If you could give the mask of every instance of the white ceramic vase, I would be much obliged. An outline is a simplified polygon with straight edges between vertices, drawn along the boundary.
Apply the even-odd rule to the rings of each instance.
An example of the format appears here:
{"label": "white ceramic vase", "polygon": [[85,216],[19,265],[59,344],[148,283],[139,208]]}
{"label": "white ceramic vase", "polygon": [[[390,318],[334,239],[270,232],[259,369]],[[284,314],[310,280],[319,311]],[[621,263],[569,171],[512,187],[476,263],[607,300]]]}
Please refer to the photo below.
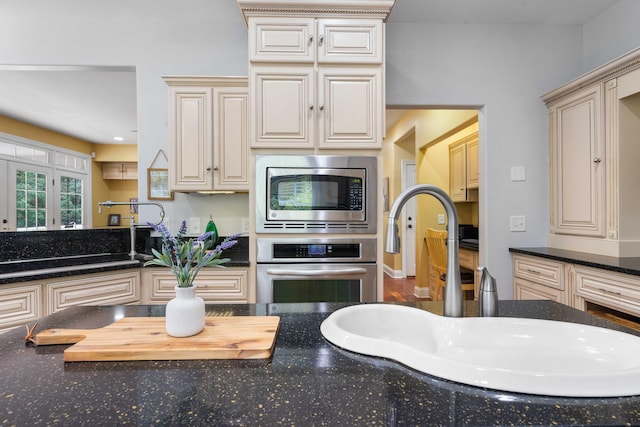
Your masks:
{"label": "white ceramic vase", "polygon": [[205,304],[202,298],[195,295],[196,285],[189,287],[175,287],[176,297],[167,303],[165,315],[167,334],[174,337],[187,337],[197,334],[202,331],[205,325]]}

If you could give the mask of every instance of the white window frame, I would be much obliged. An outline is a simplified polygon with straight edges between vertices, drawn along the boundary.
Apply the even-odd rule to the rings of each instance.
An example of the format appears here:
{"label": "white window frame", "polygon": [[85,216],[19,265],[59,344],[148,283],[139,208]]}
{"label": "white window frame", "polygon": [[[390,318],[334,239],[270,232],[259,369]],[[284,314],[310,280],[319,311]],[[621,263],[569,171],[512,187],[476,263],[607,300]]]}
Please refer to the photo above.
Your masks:
{"label": "white window frame", "polygon": [[0,203],[4,208],[0,207],[0,231],[16,230],[16,181],[15,176],[16,170],[28,170],[47,174],[47,229],[66,229],[65,224],[60,224],[61,219],[60,202],[60,176],[66,176],[83,180],[83,225],[74,228],[90,228],[92,224],[92,198],[91,193],[92,176],[91,172],[92,160],[90,155],[32,140],[0,132],[0,179],[7,183],[6,188],[0,188]]}

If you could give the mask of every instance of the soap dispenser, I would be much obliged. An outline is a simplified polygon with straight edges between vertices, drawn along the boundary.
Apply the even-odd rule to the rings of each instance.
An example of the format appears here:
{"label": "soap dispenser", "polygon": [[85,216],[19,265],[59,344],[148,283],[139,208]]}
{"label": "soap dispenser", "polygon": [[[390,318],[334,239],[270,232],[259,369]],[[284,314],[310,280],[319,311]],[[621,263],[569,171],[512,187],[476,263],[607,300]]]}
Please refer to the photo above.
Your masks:
{"label": "soap dispenser", "polygon": [[208,223],[207,224],[205,231],[207,232],[211,232],[212,233],[210,238],[209,239],[211,243],[210,248],[210,249],[214,249],[217,243],[218,237],[218,231],[215,222],[213,221],[213,217],[211,213],[210,215],[210,219]]}
{"label": "soap dispenser", "polygon": [[493,317],[498,316],[498,299],[496,282],[484,265],[477,268],[481,273],[479,292],[479,315],[482,317]]}

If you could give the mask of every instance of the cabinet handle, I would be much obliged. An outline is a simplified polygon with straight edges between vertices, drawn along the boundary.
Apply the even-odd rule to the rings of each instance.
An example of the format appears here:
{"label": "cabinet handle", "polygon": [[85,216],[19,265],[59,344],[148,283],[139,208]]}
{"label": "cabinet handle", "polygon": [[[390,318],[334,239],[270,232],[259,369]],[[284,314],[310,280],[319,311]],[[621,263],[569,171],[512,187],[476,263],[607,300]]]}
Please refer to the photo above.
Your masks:
{"label": "cabinet handle", "polygon": [[320,35],[319,38],[319,45],[323,45],[322,44],[324,40],[324,36],[322,35]]}
{"label": "cabinet handle", "polygon": [[310,34],[308,39],[309,43],[312,43],[313,41],[313,36],[314,35]]}
{"label": "cabinet handle", "polygon": [[602,292],[608,294],[610,294],[618,296],[622,296],[623,295],[619,292],[609,290],[602,288],[597,288]]}
{"label": "cabinet handle", "polygon": [[594,157],[593,162],[595,163],[599,163],[601,162],[601,158],[599,157]]}
{"label": "cabinet handle", "polygon": [[526,271],[532,274],[536,274],[537,275],[541,274],[540,271],[529,269],[527,267]]}

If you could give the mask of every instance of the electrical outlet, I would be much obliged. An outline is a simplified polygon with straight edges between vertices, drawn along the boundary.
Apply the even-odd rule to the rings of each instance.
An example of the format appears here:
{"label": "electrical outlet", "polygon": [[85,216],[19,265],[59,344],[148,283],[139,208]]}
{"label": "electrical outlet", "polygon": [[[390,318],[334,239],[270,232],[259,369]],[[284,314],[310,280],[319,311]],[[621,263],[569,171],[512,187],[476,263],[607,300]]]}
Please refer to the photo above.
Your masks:
{"label": "electrical outlet", "polygon": [[441,225],[444,224],[445,224],[445,215],[443,214],[438,214],[437,217],[437,223]]}
{"label": "electrical outlet", "polygon": [[510,216],[510,231],[513,232],[522,232],[526,231],[526,216]]}
{"label": "electrical outlet", "polygon": [[241,221],[241,232],[244,233],[249,233],[250,229],[249,231],[250,226],[249,223],[249,218],[242,218]]}
{"label": "electrical outlet", "polygon": [[201,234],[201,223],[200,218],[194,217],[189,219],[189,234]]}

